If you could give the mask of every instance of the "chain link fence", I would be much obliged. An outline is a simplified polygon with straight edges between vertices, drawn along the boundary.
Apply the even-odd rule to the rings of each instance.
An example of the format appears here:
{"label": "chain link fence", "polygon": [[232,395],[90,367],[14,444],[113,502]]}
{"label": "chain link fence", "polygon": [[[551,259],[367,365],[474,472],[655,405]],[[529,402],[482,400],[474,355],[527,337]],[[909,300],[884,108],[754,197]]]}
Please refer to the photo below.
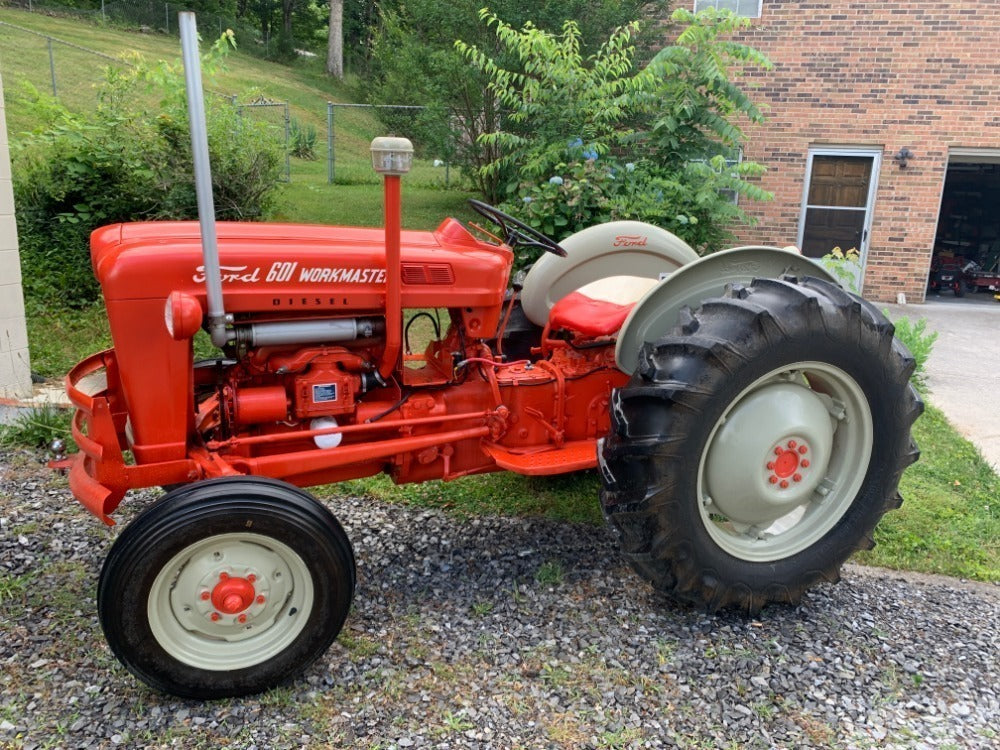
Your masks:
{"label": "chain link fence", "polygon": [[[447,155],[428,145],[417,122],[426,112],[423,106],[352,104],[316,101],[315,105],[296,106],[262,97],[241,103],[234,95],[218,93],[232,103],[242,117],[264,122],[285,153],[284,180],[332,184],[375,184],[379,181],[371,166],[369,147],[373,137],[392,134],[412,138],[418,151],[409,183],[450,188],[458,182]],[[7,97],[15,96],[24,81],[42,93],[49,93],[70,110],[86,112],[97,106],[97,88],[106,67],[129,68],[128,61],[0,19],[0,72],[5,80]],[[159,2],[157,12],[146,16],[153,31],[176,32],[176,9],[183,6]],[[40,12],[57,8],[59,13],[101,19],[102,10],[79,10],[32,0],[6,0],[11,5]],[[108,18],[131,8],[128,17],[136,24],[144,18],[138,11],[153,7],[150,3],[126,2],[104,3],[103,14]],[[33,129],[37,123],[11,120],[16,111],[7,106],[8,125],[13,134]],[[199,14],[199,28],[206,29],[205,17]]]}
{"label": "chain link fence", "polygon": [[284,160],[284,182],[291,182],[291,160],[290,156],[291,146],[291,124],[289,103],[272,101],[263,97],[259,97],[247,103],[239,104],[236,97],[231,98],[241,119],[246,118],[252,118],[264,124],[268,132],[273,136],[275,140],[283,144]]}
{"label": "chain link fence", "polygon": [[[69,110],[81,112],[93,110],[97,104],[97,84],[107,67],[126,68],[132,66],[128,61],[29,29],[0,21],[0,50],[17,49],[16,69],[11,55],[0,55],[0,73],[7,84],[5,94],[17,96],[17,89],[26,83],[43,93],[49,93]],[[259,98],[241,104],[235,95],[208,92],[223,97],[236,108],[240,116],[263,121],[285,155],[284,182],[291,179],[290,140],[290,111],[288,103]],[[32,129],[35,123],[13,122],[11,129],[14,133]],[[92,66],[81,62],[82,59],[92,61]],[[8,107],[8,117],[13,112]]]}
{"label": "chain link fence", "polygon": [[[95,22],[142,32],[179,35],[177,17],[179,12],[189,8],[185,4],[148,0],[91,0],[94,7],[71,7],[47,0],[1,0],[4,6],[42,13],[48,13],[85,18]],[[228,29],[233,31],[241,50],[258,56],[269,57],[278,52],[277,41],[274,37],[270,24],[259,24],[245,17],[198,12],[198,25],[204,37],[219,36]]]}
{"label": "chain link fence", "polygon": [[[375,137],[388,134],[411,137],[417,125],[416,119],[427,110],[420,105],[382,105],[327,102],[326,134],[327,138],[327,184],[377,182],[377,176],[372,170],[369,153],[370,141]],[[451,164],[432,149],[422,151],[420,142],[415,139],[419,155],[408,181],[429,184],[442,184],[447,188],[451,186]]]}

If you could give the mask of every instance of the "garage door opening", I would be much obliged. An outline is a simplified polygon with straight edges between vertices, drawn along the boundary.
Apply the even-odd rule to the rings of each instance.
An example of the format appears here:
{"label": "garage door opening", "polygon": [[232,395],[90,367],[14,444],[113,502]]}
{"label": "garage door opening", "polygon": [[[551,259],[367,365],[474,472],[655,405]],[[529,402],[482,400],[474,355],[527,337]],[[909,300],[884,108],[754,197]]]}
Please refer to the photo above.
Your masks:
{"label": "garage door opening", "polygon": [[942,197],[928,286],[928,297],[953,295],[957,297],[980,292],[1000,292],[1000,210],[1000,152],[973,152],[966,154],[952,152],[950,156]]}

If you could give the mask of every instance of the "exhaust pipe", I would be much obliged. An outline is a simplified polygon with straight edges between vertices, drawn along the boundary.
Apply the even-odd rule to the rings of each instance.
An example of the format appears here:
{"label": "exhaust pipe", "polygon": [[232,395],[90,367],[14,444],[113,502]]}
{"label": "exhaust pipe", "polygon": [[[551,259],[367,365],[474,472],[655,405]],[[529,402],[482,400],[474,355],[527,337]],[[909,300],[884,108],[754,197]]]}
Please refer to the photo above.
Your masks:
{"label": "exhaust pipe", "polygon": [[228,338],[226,328],[228,320],[224,310],[211,175],[208,146],[206,121],[195,13],[182,11],[179,15],[179,25],[189,118],[197,200],[200,225],[208,308],[207,315],[207,328],[214,346],[221,348],[226,345]]}

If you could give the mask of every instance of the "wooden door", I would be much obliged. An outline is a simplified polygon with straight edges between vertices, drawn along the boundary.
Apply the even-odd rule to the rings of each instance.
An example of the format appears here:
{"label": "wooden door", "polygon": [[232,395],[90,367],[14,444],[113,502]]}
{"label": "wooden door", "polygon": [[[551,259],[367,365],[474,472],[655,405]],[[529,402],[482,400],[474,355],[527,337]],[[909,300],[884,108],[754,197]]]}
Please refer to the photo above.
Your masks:
{"label": "wooden door", "polygon": [[800,247],[804,255],[811,257],[821,257],[837,247],[844,251],[855,248],[864,259],[866,253],[870,210],[873,197],[874,176],[876,169],[876,155],[869,153],[813,153],[810,158],[806,197],[800,228]]}

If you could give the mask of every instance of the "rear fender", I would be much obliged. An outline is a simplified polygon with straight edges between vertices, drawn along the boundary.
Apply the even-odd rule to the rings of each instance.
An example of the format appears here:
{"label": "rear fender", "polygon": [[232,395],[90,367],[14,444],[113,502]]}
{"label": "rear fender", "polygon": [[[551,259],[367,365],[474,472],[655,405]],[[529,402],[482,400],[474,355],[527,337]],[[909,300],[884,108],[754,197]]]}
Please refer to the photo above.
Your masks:
{"label": "rear fender", "polygon": [[540,326],[547,325],[550,308],[564,296],[597,280],[624,275],[658,279],[698,259],[697,253],[680,238],[661,228],[639,221],[615,221],[589,227],[562,240],[560,244],[567,252],[566,258],[544,253],[525,277],[521,294],[522,307],[529,320]]}
{"label": "rear fender", "polygon": [[818,263],[793,251],[765,246],[749,246],[718,252],[684,265],[651,289],[635,306],[619,332],[615,353],[616,365],[624,372],[631,374],[638,365],[639,353],[644,343],[655,341],[673,329],[677,322],[679,313],[683,307],[697,308],[704,300],[723,296],[729,284],[750,284],[754,278],[770,277],[775,278],[785,274],[800,277],[812,276],[839,285],[839,281]]}

